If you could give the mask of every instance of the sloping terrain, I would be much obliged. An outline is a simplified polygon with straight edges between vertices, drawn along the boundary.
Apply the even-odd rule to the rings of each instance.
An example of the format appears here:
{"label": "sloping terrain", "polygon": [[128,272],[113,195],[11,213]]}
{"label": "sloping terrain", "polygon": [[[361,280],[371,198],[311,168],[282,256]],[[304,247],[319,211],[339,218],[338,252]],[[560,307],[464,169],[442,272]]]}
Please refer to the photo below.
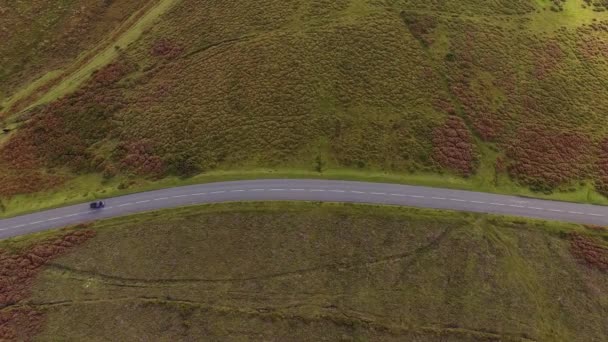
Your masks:
{"label": "sloping terrain", "polygon": [[0,154],[0,195],[9,196],[56,187],[80,174],[98,173],[109,179],[118,176],[162,178],[168,175],[187,176],[210,170],[235,170],[259,167],[272,167],[322,170],[336,168],[395,173],[444,173],[471,178],[479,188],[510,192],[516,185],[542,192],[586,190],[608,191],[608,132],[605,124],[608,111],[608,15],[601,1],[568,0],[562,1],[537,0],[499,1],[346,0],[334,1],[317,0],[265,1],[261,3],[180,0],[139,38],[75,93],[23,113],[6,112],[7,123],[19,128],[2,142]]}
{"label": "sloping terrain", "polygon": [[[34,281],[27,280],[27,295],[14,299],[3,312],[13,312],[12,322],[19,328],[22,312],[30,312],[30,331],[39,332],[38,340],[193,340],[205,335],[207,339],[316,341],[320,340],[449,341],[603,341],[608,334],[608,251],[606,231],[577,226],[514,220],[485,216],[409,209],[311,204],[254,204],[181,209],[104,222],[86,228],[96,235],[83,245],[58,258],[47,258]],[[29,255],[45,248],[30,248],[27,254],[12,246],[13,253]]]}
{"label": "sloping terrain", "polygon": [[56,77],[76,59],[81,58],[83,53],[92,49],[113,34],[136,12],[150,1],[137,1],[69,0],[55,1],[41,0],[16,2],[8,0],[1,0],[0,5],[0,59],[1,63],[0,72],[0,113],[7,111],[36,86],[40,86]]}

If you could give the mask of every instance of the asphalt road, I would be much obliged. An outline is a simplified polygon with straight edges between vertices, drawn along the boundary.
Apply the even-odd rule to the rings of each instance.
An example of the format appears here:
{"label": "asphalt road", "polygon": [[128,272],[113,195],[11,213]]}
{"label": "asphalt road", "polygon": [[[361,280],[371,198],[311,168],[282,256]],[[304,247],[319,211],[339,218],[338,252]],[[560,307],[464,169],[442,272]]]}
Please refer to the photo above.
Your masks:
{"label": "asphalt road", "polygon": [[378,183],[324,180],[305,180],[284,179],[280,180],[260,180],[214,183],[172,188],[106,199],[106,208],[99,210],[89,210],[88,203],[44,211],[8,219],[0,220],[0,239],[12,237],[102,219],[155,210],[198,204],[243,201],[313,201],[363,203],[394,205],[509,215],[597,225],[608,225],[608,206],[601,206],[544,200],[466,191],[436,188]]}

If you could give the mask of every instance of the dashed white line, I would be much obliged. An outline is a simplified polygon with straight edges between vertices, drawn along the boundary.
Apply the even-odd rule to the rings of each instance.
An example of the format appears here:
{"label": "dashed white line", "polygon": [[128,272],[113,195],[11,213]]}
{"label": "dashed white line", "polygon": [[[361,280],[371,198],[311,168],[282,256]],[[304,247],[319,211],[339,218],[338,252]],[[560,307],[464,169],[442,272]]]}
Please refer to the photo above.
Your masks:
{"label": "dashed white line", "polygon": [[527,209],[529,209],[542,211],[546,210],[544,208],[536,207],[527,207]]}
{"label": "dashed white line", "polygon": [[307,191],[304,189],[291,189],[288,191],[293,191],[298,192]]}
{"label": "dashed white line", "polygon": [[248,191],[255,192],[262,192],[266,190],[264,189],[251,189]]}
{"label": "dashed white line", "polygon": [[386,193],[380,192],[370,192],[371,195],[386,195]]}
{"label": "dashed white line", "polygon": [[393,194],[389,194],[392,196],[397,197],[407,197],[407,195],[401,194],[392,193]]}
{"label": "dashed white line", "polygon": [[226,192],[227,191],[217,191],[213,192],[210,192],[210,194],[222,194]]}
{"label": "dashed white line", "polygon": [[568,211],[568,213],[573,214],[580,215],[584,215],[584,214],[583,212],[573,211]]}
{"label": "dashed white line", "polygon": [[468,202],[465,200],[461,199],[451,198],[450,201],[461,202]]}
{"label": "dashed white line", "polygon": [[439,200],[447,200],[447,198],[441,197],[431,197],[432,199]]}
{"label": "dashed white line", "polygon": [[420,199],[425,198],[425,196],[417,195],[407,195],[407,197]]}
{"label": "dashed white line", "polygon": [[134,202],[137,204],[142,204],[150,202],[150,200],[141,200],[143,201]]}
{"label": "dashed white line", "polygon": [[133,205],[133,203],[127,203],[123,204],[117,206],[119,207],[124,207]]}
{"label": "dashed white line", "polygon": [[319,189],[312,189],[308,191],[312,192],[324,192],[327,190]]}
{"label": "dashed white line", "polygon": [[564,212],[562,210],[554,209],[547,209],[548,211],[562,213],[560,212]]}
{"label": "dashed white line", "polygon": [[279,192],[286,191],[286,189],[271,189],[268,191],[275,192]]}
{"label": "dashed white line", "polygon": [[349,192],[356,194],[364,194],[367,192],[357,191],[352,190]]}
{"label": "dashed white line", "polygon": [[590,213],[586,215],[598,217],[603,217],[606,215],[596,214]]}
{"label": "dashed white line", "polygon": [[490,205],[497,206],[506,206],[506,204],[497,203],[491,202],[493,203],[489,203]]}
{"label": "dashed white line", "polygon": [[174,196],[170,197],[172,198],[183,198],[191,196],[189,195],[176,195]]}
{"label": "dashed white line", "polygon": [[473,200],[469,201],[470,203],[479,204],[484,204],[487,202],[479,201],[474,201]]}
{"label": "dashed white line", "polygon": [[155,201],[162,201],[170,199],[167,197],[160,197],[162,198],[157,198],[153,200]]}
{"label": "dashed white line", "polygon": [[52,218],[45,221],[50,221],[48,222],[53,221],[54,221],[62,219],[62,217],[54,217],[56,218]]}
{"label": "dashed white line", "polygon": [[194,194],[190,195],[192,196],[204,196],[208,194],[206,193],[196,193]]}
{"label": "dashed white line", "polygon": [[244,191],[246,190],[232,190],[229,192],[234,193],[246,192]]}
{"label": "dashed white line", "polygon": [[65,215],[64,218],[69,218],[74,217],[79,215],[81,214],[77,213],[75,214]]}
{"label": "dashed white line", "polygon": [[509,205],[510,207],[519,208],[525,208],[525,206],[520,205],[516,205],[513,204]]}
{"label": "dashed white line", "polygon": [[29,223],[29,225],[36,225],[44,222],[46,221],[37,221]]}
{"label": "dashed white line", "polygon": [[344,193],[347,191],[341,190],[330,190],[330,192],[337,193]]}

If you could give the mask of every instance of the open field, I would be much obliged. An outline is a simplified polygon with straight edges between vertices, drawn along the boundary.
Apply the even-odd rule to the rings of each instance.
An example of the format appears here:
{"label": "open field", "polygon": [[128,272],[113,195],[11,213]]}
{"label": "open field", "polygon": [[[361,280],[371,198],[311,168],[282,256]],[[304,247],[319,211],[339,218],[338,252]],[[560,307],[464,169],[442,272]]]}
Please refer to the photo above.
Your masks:
{"label": "open field", "polygon": [[[381,174],[407,182],[450,183],[476,190],[544,195],[579,201],[607,202],[600,194],[608,192],[608,131],[606,127],[608,76],[608,15],[601,2],[528,0],[438,2],[415,0],[267,1],[261,4],[164,0],[140,17],[131,13],[129,29],[114,37],[119,48],[106,47],[68,77],[41,97],[50,104],[30,108],[27,112],[7,111],[3,119],[12,132],[0,138],[0,194],[8,216],[25,197],[51,205],[64,198],[90,198],[94,188],[114,193],[175,182],[176,178],[209,173],[211,178],[224,174],[275,169],[291,173],[358,174],[362,179]],[[36,88],[27,83],[8,92],[18,94]],[[62,96],[76,85],[81,85],[75,92]]]}
{"label": "open field", "polygon": [[[599,341],[608,334],[608,305],[608,232],[579,226],[487,216],[398,208],[328,204],[274,204],[215,205],[159,212],[107,221],[84,228],[96,235],[64,256],[52,257],[39,271],[26,292],[31,294],[0,312],[33,312],[31,322],[40,329],[37,339],[141,339],[186,340],[201,336],[256,340],[353,340],[482,341]],[[27,237],[1,242],[1,247],[17,253],[34,240],[43,241],[58,233],[46,233],[38,237]]]}

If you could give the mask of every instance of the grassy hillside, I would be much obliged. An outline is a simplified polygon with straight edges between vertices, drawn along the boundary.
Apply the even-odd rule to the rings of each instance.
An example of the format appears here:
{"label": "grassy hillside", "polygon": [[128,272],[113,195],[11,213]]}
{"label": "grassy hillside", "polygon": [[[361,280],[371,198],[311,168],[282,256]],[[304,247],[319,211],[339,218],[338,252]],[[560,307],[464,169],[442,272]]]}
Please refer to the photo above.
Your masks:
{"label": "grassy hillside", "polygon": [[541,193],[562,192],[583,201],[608,190],[608,132],[606,126],[608,75],[608,15],[602,1],[568,0],[431,1],[415,0],[266,1],[262,4],[185,0],[177,1],[132,44],[120,48],[113,59],[76,92],[23,113],[6,112],[5,122],[17,130],[0,141],[0,194],[6,197],[52,188],[63,189],[80,174],[98,174],[124,187],[143,178],[155,180],[169,175],[188,176],[210,171],[267,168],[316,171],[333,170],[467,177],[468,187],[490,191],[519,192],[525,187]]}
{"label": "grassy hillside", "polygon": [[13,106],[20,107],[17,102],[29,92],[58,76],[76,59],[82,58],[84,53],[93,50],[99,44],[113,34],[139,9],[145,6],[146,1],[61,0],[57,1],[39,0],[15,3],[14,1],[2,0],[0,4],[0,13],[2,20],[0,27],[0,62],[0,112],[14,110]]}
{"label": "grassy hillside", "polygon": [[62,256],[54,256],[52,247],[24,249],[30,238],[1,242],[14,255],[36,255],[46,250],[46,263],[37,270],[33,281],[23,277],[12,286],[27,285],[1,314],[12,318],[14,330],[39,334],[37,340],[130,340],[134,339],[187,340],[205,336],[210,339],[316,341],[321,340],[454,341],[602,341],[608,334],[608,233],[575,226],[454,213],[397,208],[323,204],[250,204],[198,207],[136,216],[94,224],[75,238],[53,239],[47,234],[35,238],[55,241],[55,246],[71,241],[70,247],[96,234],[93,238]]}

